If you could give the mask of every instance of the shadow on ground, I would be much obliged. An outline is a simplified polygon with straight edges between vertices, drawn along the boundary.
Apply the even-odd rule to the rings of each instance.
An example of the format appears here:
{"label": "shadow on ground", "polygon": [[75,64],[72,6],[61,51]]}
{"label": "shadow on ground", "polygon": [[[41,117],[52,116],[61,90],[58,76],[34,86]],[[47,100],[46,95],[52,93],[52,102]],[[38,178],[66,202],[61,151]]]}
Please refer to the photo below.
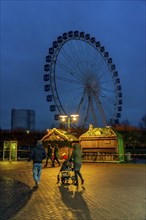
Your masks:
{"label": "shadow on ground", "polygon": [[10,178],[4,177],[0,177],[0,215],[0,219],[3,220],[9,219],[11,217],[17,213],[26,203],[30,198],[32,193],[33,193],[34,189],[33,190],[28,187],[28,186],[21,182],[14,180]]}
{"label": "shadow on ground", "polygon": [[90,212],[88,206],[85,201],[83,195],[85,189],[86,188],[82,186],[80,189],[78,187],[71,185],[64,185],[66,184],[62,185],[59,186],[58,185],[62,200],[64,203],[69,209],[72,214],[71,219],[77,219],[75,220],[86,219],[91,220]]}

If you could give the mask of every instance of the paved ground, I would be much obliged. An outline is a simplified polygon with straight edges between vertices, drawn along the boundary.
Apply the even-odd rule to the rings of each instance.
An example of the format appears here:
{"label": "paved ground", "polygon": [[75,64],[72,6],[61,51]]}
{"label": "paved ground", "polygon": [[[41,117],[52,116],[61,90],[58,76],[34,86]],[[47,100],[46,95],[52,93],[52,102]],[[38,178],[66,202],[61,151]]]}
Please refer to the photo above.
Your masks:
{"label": "paved ground", "polygon": [[26,162],[0,162],[0,219],[3,220],[7,219],[16,220],[85,220],[146,220],[146,164],[128,164],[84,163],[81,170],[85,180],[84,186],[79,185],[78,188],[72,184],[66,185],[57,184],[57,175],[59,172],[60,167],[51,168],[50,166],[43,169],[40,186],[36,191],[34,188],[34,184],[32,176],[32,166]]}

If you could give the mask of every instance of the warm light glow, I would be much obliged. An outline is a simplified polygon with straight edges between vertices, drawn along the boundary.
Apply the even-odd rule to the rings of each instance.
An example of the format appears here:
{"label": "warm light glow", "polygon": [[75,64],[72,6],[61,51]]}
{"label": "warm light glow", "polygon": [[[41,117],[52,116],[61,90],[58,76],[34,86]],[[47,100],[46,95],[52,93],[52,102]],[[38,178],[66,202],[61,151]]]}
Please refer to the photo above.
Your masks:
{"label": "warm light glow", "polygon": [[62,118],[62,121],[65,121],[65,118]]}
{"label": "warm light glow", "polygon": [[29,134],[30,132],[30,130],[26,130],[26,133]]}
{"label": "warm light glow", "polygon": [[80,116],[78,115],[70,115],[70,117],[76,117],[76,118]]}
{"label": "warm light glow", "polygon": [[62,122],[67,122],[68,124],[68,131],[70,131],[70,125],[72,121],[72,123],[76,122],[79,116],[80,115],[74,114],[73,114],[69,116],[65,115],[61,115],[58,117],[60,117]]}
{"label": "warm light glow", "polygon": [[61,121],[65,122],[68,117],[67,115],[62,115],[58,116],[61,118]]}
{"label": "warm light glow", "polygon": [[73,122],[74,121],[75,122],[76,120],[77,122],[77,120],[79,116],[80,115],[70,115],[70,116]]}

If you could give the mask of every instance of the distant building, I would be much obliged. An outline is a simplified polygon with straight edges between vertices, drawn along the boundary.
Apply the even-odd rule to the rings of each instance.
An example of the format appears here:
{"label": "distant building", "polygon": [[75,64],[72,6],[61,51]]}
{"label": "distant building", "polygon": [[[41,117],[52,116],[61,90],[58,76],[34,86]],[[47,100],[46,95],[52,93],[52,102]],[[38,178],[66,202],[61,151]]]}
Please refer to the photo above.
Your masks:
{"label": "distant building", "polygon": [[17,129],[24,130],[35,130],[35,112],[34,110],[18,109],[12,109],[11,112],[11,130],[19,130]]}

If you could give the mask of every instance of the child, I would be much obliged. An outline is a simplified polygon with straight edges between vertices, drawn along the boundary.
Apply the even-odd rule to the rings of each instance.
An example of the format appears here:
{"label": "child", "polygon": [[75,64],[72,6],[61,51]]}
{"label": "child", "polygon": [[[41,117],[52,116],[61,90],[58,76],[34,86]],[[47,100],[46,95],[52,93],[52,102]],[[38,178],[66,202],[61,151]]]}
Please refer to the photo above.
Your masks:
{"label": "child", "polygon": [[68,156],[64,153],[63,152],[62,156],[64,160],[64,162],[63,162],[61,167],[60,170],[59,174],[57,176],[57,183],[59,183],[60,179],[60,173],[64,171],[68,172],[70,168],[70,163],[68,159]]}
{"label": "child", "polygon": [[60,171],[63,171],[68,170],[69,163],[68,156],[64,153],[62,154],[64,161],[62,164]]}

